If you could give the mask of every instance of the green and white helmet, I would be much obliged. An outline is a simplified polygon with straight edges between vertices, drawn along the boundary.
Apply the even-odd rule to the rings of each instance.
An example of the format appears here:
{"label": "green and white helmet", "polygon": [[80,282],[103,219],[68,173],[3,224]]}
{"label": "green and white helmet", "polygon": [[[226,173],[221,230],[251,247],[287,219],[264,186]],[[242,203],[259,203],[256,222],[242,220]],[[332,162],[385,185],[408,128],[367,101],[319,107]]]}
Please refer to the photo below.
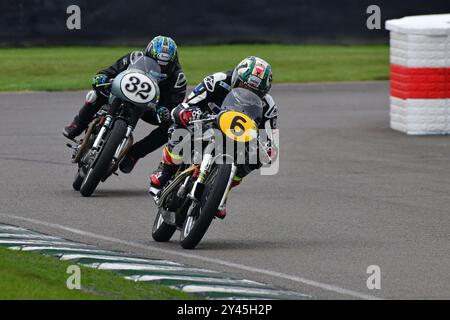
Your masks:
{"label": "green and white helmet", "polygon": [[234,70],[232,77],[232,82],[231,84],[233,88],[243,86],[248,88],[256,93],[261,97],[268,93],[272,85],[272,69],[269,63],[258,57],[250,56],[243,60]]}

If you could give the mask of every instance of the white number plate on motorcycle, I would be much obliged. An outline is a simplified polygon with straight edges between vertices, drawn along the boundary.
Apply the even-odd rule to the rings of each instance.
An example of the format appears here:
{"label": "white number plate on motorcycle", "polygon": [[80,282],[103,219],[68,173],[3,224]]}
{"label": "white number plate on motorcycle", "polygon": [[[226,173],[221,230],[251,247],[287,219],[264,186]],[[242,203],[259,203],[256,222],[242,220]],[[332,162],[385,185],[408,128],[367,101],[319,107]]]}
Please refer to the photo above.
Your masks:
{"label": "white number plate on motorcycle", "polygon": [[150,78],[143,74],[139,73],[129,73],[124,76],[121,81],[121,89],[126,98],[135,103],[140,104],[145,104],[151,102],[155,98],[156,92],[155,84]]}

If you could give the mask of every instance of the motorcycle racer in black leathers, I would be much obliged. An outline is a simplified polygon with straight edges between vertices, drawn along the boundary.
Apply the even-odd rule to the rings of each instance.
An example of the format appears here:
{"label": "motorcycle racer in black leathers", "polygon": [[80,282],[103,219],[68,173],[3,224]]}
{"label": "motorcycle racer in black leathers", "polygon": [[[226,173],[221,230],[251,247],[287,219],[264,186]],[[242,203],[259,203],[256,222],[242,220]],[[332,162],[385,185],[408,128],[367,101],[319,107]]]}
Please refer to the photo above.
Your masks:
{"label": "motorcycle racer in black leathers", "polygon": [[[263,100],[264,106],[263,117],[259,129],[264,129],[267,131],[273,131],[277,125],[277,106],[272,98],[268,93],[271,87],[272,81],[272,75],[271,66],[265,61],[256,57],[249,57],[244,60],[233,70],[226,72],[219,72],[205,78],[203,82],[199,84],[189,96],[186,102],[179,105],[172,112],[172,119],[174,123],[169,130],[169,142],[163,150],[163,159],[159,167],[150,178],[150,193],[155,196],[167,183],[179,168],[179,164],[175,164],[176,160],[180,160],[179,155],[174,155],[172,151],[179,141],[171,138],[171,134],[175,129],[182,128],[186,128],[191,120],[195,120],[205,113],[211,113],[218,114],[221,110],[220,106],[232,88],[242,87],[250,90],[258,95]],[[244,164],[237,165],[237,171],[232,184],[232,187],[239,185],[242,179],[252,171],[260,168],[262,165],[258,160],[257,164]],[[277,147],[269,140],[266,146],[266,151],[271,158],[275,156]],[[219,208],[216,217],[223,219],[226,215],[226,208]]]}
{"label": "motorcycle racer in black leathers", "polygon": [[136,60],[140,56],[144,55],[149,57],[155,59],[161,68],[161,72],[167,76],[165,79],[159,82],[160,94],[160,100],[156,111],[150,110],[144,113],[141,119],[146,122],[153,125],[158,126],[146,137],[132,146],[120,164],[120,170],[125,173],[131,172],[137,161],[160,147],[166,143],[168,139],[167,132],[171,122],[170,111],[184,100],[186,92],[187,81],[179,61],[177,47],[175,43],[171,38],[163,36],[157,36],[152,40],[144,51],[138,51],[132,52],[124,56],[108,68],[100,71],[94,76],[92,84],[94,89],[87,94],[86,101],[72,122],[64,128],[63,135],[72,140],[83,132],[87,127],[101,107],[108,102],[109,93],[100,86],[107,83],[123,71],[127,69],[131,62]]}

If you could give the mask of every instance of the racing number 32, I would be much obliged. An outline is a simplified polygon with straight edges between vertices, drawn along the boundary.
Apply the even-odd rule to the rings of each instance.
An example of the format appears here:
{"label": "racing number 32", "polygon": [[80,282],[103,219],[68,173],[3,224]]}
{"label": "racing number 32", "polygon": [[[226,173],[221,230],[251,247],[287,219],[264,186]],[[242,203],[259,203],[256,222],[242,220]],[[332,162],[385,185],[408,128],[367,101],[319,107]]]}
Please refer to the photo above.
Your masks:
{"label": "racing number 32", "polygon": [[[126,84],[125,88],[128,92],[133,93],[137,96],[144,100],[148,98],[151,90],[151,85],[147,82],[143,82],[138,78],[133,76],[129,78],[130,82]],[[142,89],[140,90],[138,92],[138,89]]]}

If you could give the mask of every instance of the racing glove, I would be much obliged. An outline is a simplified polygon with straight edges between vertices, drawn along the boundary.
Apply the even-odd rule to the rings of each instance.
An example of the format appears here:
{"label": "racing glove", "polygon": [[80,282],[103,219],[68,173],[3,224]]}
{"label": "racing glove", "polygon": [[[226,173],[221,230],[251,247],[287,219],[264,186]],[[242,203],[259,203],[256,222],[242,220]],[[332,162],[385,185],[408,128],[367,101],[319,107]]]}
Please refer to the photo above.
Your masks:
{"label": "racing glove", "polygon": [[187,128],[190,122],[193,121],[201,119],[201,118],[203,114],[200,108],[196,107],[192,107],[186,104],[181,104],[183,105],[178,106],[175,114],[174,115],[174,122],[183,126]]}
{"label": "racing glove", "polygon": [[278,156],[278,148],[275,146],[270,142],[267,142],[262,145],[262,147],[266,153],[266,157],[263,154],[263,158],[269,158],[264,161],[262,161],[266,164],[268,164],[274,161]]}
{"label": "racing glove", "polygon": [[92,85],[95,89],[98,85],[101,85],[107,83],[109,79],[108,76],[107,76],[103,74],[98,74],[94,76],[92,80]]}
{"label": "racing glove", "polygon": [[168,108],[167,108],[163,106],[159,106],[161,107],[157,107],[156,112],[159,122],[162,123],[169,122],[171,119],[171,114]]}
{"label": "racing glove", "polygon": [[92,86],[95,91],[99,94],[104,95],[102,96],[108,97],[110,92],[110,86],[105,86],[103,85],[109,82],[109,77],[103,74],[98,74],[94,76],[92,80]]}

